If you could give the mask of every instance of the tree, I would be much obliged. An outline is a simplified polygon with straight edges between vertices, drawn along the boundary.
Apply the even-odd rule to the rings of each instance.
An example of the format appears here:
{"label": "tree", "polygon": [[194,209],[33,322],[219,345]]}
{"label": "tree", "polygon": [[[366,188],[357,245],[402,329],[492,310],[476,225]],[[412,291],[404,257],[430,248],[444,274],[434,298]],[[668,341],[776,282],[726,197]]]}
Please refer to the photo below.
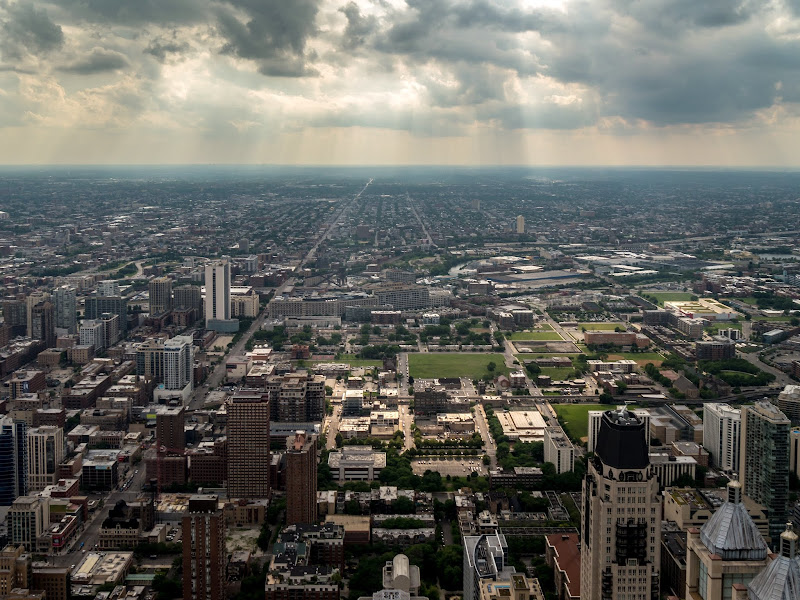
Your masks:
{"label": "tree", "polygon": [[487,364],[487,370],[491,373],[492,373],[496,370],[497,366],[495,362],[491,361]]}
{"label": "tree", "polygon": [[337,448],[341,448],[343,446],[344,440],[343,435],[339,432],[338,431],[335,437],[335,443]]}

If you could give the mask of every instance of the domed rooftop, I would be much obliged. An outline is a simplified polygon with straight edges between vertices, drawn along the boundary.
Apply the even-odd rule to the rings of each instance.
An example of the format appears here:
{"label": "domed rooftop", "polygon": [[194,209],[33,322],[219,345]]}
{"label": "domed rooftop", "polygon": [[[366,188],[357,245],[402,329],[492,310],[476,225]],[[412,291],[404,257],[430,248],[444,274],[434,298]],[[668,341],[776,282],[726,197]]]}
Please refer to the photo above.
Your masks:
{"label": "domed rooftop", "polygon": [[741,484],[737,481],[731,481],[728,485],[728,499],[712,516],[702,527],[700,531],[700,538],[702,542],[711,553],[719,556],[724,560],[762,560],[766,558],[768,551],[766,543],[741,500]]}

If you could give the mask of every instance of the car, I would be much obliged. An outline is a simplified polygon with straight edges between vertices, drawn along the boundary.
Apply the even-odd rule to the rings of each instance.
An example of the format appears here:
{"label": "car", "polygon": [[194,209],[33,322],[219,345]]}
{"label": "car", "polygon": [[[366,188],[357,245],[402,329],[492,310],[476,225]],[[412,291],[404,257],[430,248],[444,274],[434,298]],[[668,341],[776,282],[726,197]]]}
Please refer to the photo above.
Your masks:
{"label": "car", "polygon": [[151,559],[157,559],[158,557],[158,555],[153,554],[148,557]]}

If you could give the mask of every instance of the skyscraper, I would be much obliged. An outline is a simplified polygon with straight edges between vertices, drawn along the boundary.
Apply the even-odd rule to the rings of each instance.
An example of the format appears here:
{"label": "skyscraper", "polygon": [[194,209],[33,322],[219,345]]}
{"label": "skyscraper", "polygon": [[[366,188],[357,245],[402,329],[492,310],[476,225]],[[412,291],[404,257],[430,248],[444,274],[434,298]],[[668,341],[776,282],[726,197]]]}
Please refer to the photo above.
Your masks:
{"label": "skyscraper", "polygon": [[36,428],[32,428],[27,431],[28,459],[28,484],[29,492],[41,492],[46,487],[55,483],[58,465],[64,460],[64,432],[61,427],[53,426],[42,426]]}
{"label": "skyscraper", "polygon": [[317,438],[299,430],[294,437],[287,437],[286,468],[287,500],[287,521],[288,525],[300,523],[313,523],[317,521]]}
{"label": "skyscraper", "polygon": [[73,334],[77,333],[77,293],[74,287],[65,285],[55,288],[53,292],[53,299],[55,306],[55,328],[64,329],[69,334]]}
{"label": "skyscraper", "polygon": [[654,471],[650,465],[643,421],[631,411],[622,408],[603,414],[597,438],[595,453],[583,483],[583,511],[581,527],[581,598],[587,600],[613,600],[627,598],[659,600],[659,588],[661,508],[658,482]]}
{"label": "skyscraper", "polygon": [[156,412],[156,433],[157,443],[168,451],[185,449],[185,415],[183,406],[175,407],[159,406]]}
{"label": "skyscraper", "polygon": [[119,296],[103,296],[99,295],[86,298],[85,303],[85,319],[100,319],[105,313],[114,314],[119,316],[119,329],[123,337],[127,334],[127,329],[128,317],[127,313],[128,307],[127,300]]}
{"label": "skyscraper", "polygon": [[155,278],[150,281],[148,286],[149,290],[149,311],[151,315],[157,315],[171,310],[173,306],[172,293],[172,281],[169,277],[164,276]]}
{"label": "skyscraper", "polygon": [[188,385],[193,385],[194,346],[192,336],[177,336],[166,341],[163,346],[164,374],[164,387],[169,390],[183,390]]}
{"label": "skyscraper", "polygon": [[740,466],[739,456],[740,448],[741,411],[723,403],[709,403],[703,405],[703,445],[709,453],[713,464],[718,468],[726,472],[738,473]]}
{"label": "skyscraper", "polygon": [[525,220],[524,216],[520,215],[519,214],[516,218],[516,233],[519,234],[524,234],[525,232]]}
{"label": "skyscraper", "polygon": [[0,417],[0,506],[10,506],[18,496],[23,496],[27,494],[27,426],[25,421],[16,420],[8,416]]}
{"label": "skyscraper", "polygon": [[175,308],[193,308],[200,311],[202,304],[202,296],[200,288],[198,286],[190,285],[184,285],[174,288],[174,299],[173,304]]}
{"label": "skyscraper", "polygon": [[30,337],[44,341],[48,348],[56,346],[55,325],[55,308],[52,302],[46,300],[31,307],[30,316],[30,322],[31,326]]}
{"label": "skyscraper", "polygon": [[186,600],[222,600],[226,599],[225,576],[226,555],[225,540],[225,524],[222,510],[218,506],[218,497],[214,495],[198,495],[190,496],[186,513],[182,518],[183,568],[183,592],[182,597]]}
{"label": "skyscraper", "polygon": [[761,401],[752,406],[742,407],[741,454],[741,478],[745,495],[765,506],[769,509],[769,531],[771,540],[776,544],[785,526],[787,511],[790,454],[789,439],[791,426],[790,421],[777,407],[767,401]]}
{"label": "skyscraper", "polygon": [[225,321],[231,319],[230,304],[230,264],[226,259],[209,263],[205,269],[205,288],[206,292],[205,303],[205,315],[207,327],[213,329],[211,321]]}
{"label": "skyscraper", "polygon": [[228,497],[233,498],[267,498],[270,494],[270,394],[255,390],[243,390],[238,392],[228,401],[227,408],[228,466]]}

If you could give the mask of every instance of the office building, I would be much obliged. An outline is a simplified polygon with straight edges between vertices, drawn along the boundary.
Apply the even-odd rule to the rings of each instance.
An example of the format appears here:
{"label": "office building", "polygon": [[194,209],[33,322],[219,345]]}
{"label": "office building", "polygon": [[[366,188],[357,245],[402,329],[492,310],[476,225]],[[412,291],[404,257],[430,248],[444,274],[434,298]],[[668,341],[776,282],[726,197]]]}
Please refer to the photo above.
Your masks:
{"label": "office building", "polygon": [[581,527],[581,597],[585,600],[626,599],[630,598],[658,600],[660,591],[659,573],[661,542],[661,503],[657,478],[650,464],[644,422],[633,413],[622,408],[603,413],[597,439],[594,458],[590,463],[583,485],[583,511]]}
{"label": "office building", "polygon": [[64,431],[61,427],[51,426],[42,426],[27,430],[28,488],[29,493],[42,491],[46,487],[55,483],[58,466],[64,459]]}
{"label": "office building", "polygon": [[205,310],[206,328],[221,331],[238,331],[238,321],[231,318],[231,289],[230,264],[226,259],[209,263],[205,268]]}
{"label": "office building", "polygon": [[463,600],[480,600],[481,582],[488,580],[496,581],[507,579],[516,572],[513,566],[508,565],[508,545],[504,535],[497,530],[493,533],[476,536],[464,536],[463,541],[464,552],[463,559]]}
{"label": "office building", "polygon": [[34,496],[21,496],[12,504],[7,516],[8,529],[10,543],[14,546],[23,546],[27,552],[37,551],[37,541],[50,524],[50,509],[49,498]]}
{"label": "office building", "polygon": [[282,376],[269,377],[265,384],[265,390],[269,393],[271,401],[271,417],[274,422],[304,423],[321,421],[324,417],[325,399],[325,377],[321,375],[316,375],[312,372],[299,371]]}
{"label": "office building", "polygon": [[218,497],[214,495],[198,495],[190,496],[186,513],[182,518],[183,570],[183,599],[188,600],[223,600],[227,597],[225,582],[225,567],[227,560],[225,544],[225,524],[222,510],[218,507]]}
{"label": "office building", "polygon": [[25,421],[13,419],[9,416],[2,416],[0,420],[0,506],[10,506],[16,498],[27,494],[27,425]]}
{"label": "office building", "polygon": [[172,290],[172,281],[169,277],[163,276],[151,279],[148,285],[149,297],[149,313],[152,315],[160,315],[173,309]]}
{"label": "office building", "polygon": [[55,307],[55,327],[61,330],[68,334],[73,334],[77,333],[77,293],[75,287],[63,285],[54,289],[52,297]]}
{"label": "office building", "polygon": [[192,336],[177,336],[166,341],[163,346],[163,353],[164,367],[163,378],[165,388],[169,390],[182,390],[188,387],[191,392],[193,388],[194,346]]}
{"label": "office building", "polygon": [[560,426],[554,426],[545,428],[544,442],[544,461],[551,463],[556,466],[556,473],[561,474],[573,470],[575,454],[575,449],[563,430]]}
{"label": "office building", "polygon": [[784,389],[778,396],[777,403],[778,407],[790,420],[793,425],[800,425],[800,385],[786,385]]}
{"label": "office building", "polygon": [[720,600],[732,598],[734,584],[745,585],[767,566],[768,548],[742,501],[740,482],[731,481],[728,486],[728,499],[699,530],[693,527],[687,532],[686,584],[685,597],[707,600]]}
{"label": "office building", "polygon": [[270,496],[270,396],[260,391],[244,390],[234,394],[227,403],[228,473],[228,497],[233,498],[266,498]]}
{"label": "office building", "polygon": [[198,317],[202,307],[202,295],[200,287],[192,285],[183,285],[174,288],[174,294],[173,305],[175,308],[182,309],[189,308],[198,310]]}
{"label": "office building", "polygon": [[521,215],[516,216],[515,229],[517,234],[525,234],[525,218]]}
{"label": "office building", "polygon": [[740,466],[739,455],[740,449],[741,411],[726,404],[720,403],[708,403],[703,405],[703,446],[709,453],[712,464],[717,468],[728,473],[738,473]]}
{"label": "office building", "polygon": [[313,523],[317,521],[317,437],[302,431],[298,431],[293,438],[287,438],[286,464],[287,509],[287,524],[306,523]]}
{"label": "office building", "polygon": [[770,514],[770,539],[777,542],[786,522],[787,513],[790,453],[789,442],[791,425],[789,419],[774,405],[766,401],[761,401],[752,406],[742,407],[742,418],[740,471],[744,494],[766,507]]}
{"label": "office building", "polygon": [[79,344],[85,346],[92,346],[97,353],[106,348],[106,341],[105,322],[100,319],[87,319],[82,322],[79,331]]}
{"label": "office building", "polygon": [[86,298],[85,303],[85,319],[101,319],[104,314],[117,315],[119,318],[119,329],[120,333],[123,337],[127,334],[128,318],[127,312],[128,308],[127,300],[119,296],[105,296],[99,295]]}
{"label": "office building", "polygon": [[31,338],[45,342],[47,348],[56,346],[55,323],[55,308],[53,303],[48,300],[36,304],[30,308],[30,323],[31,327],[30,334]]}
{"label": "office building", "polygon": [[150,338],[136,346],[136,355],[137,375],[144,378],[149,381],[162,382],[164,378],[164,340],[157,338]]}
{"label": "office building", "polygon": [[185,412],[183,406],[174,407],[170,406],[159,406],[156,411],[156,437],[159,447],[163,447],[167,452],[184,450],[186,445],[185,430]]}

